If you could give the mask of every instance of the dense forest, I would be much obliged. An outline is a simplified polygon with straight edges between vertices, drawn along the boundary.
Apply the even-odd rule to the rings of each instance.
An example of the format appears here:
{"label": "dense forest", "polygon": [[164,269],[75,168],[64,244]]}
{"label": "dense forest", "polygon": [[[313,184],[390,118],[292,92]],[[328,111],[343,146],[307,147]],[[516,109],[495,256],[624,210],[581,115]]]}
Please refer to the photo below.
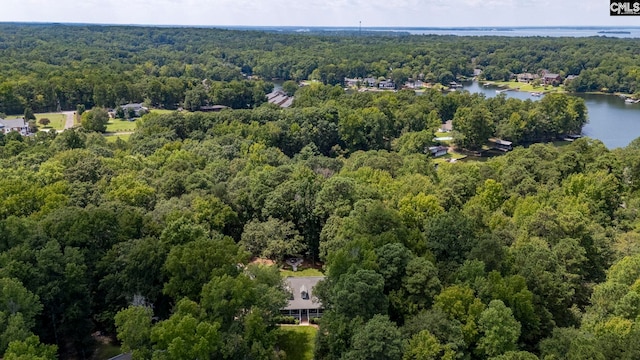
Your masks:
{"label": "dense forest", "polygon": [[[243,105],[214,113],[191,112],[149,113],[136,121],[137,129],[129,140],[109,141],[99,133],[83,127],[23,136],[16,132],[0,135],[0,354],[5,359],[90,359],[96,347],[96,331],[112,338],[136,359],[291,359],[281,344],[280,311],[290,298],[279,268],[286,257],[299,256],[319,265],[326,278],[313,291],[325,308],[314,343],[315,359],[494,359],[499,360],[640,359],[640,140],[633,141],[627,148],[610,150],[598,141],[584,137],[562,147],[548,142],[564,133],[578,133],[588,116],[582,100],[563,94],[550,94],[536,102],[457,92],[445,95],[432,89],[419,96],[413,91],[349,93],[330,80],[298,88],[292,108],[284,109],[264,102],[269,83],[244,79],[241,73],[299,79],[360,61],[363,77],[391,67],[430,73],[459,61],[455,74],[466,74],[474,62],[487,65],[502,56],[528,62],[517,50],[539,54],[539,67],[571,66],[566,52],[552,55],[554,47],[592,52],[588,62],[606,56],[637,57],[632,40],[600,39],[507,39],[503,38],[310,36],[197,29],[170,29],[2,25],[1,104],[19,107],[97,105],[108,106],[149,97],[149,88],[159,89],[156,105],[167,105],[164,93],[169,83],[181,84],[170,102],[183,103],[186,92],[203,90],[203,79],[210,79],[205,97],[245,98]],[[469,149],[479,149],[490,136],[500,136],[522,146],[502,156],[447,163],[424,154],[444,120],[453,120],[455,145]],[[53,98],[33,96],[46,87]],[[275,266],[254,262],[255,258],[272,260]],[[97,108],[87,111],[95,116],[105,111]],[[126,90],[115,96],[118,83]],[[314,59],[304,71],[303,60]]]}
{"label": "dense forest", "polygon": [[545,70],[563,75],[580,75],[567,86],[570,91],[594,91],[635,93],[640,90],[640,50],[637,39],[592,38],[525,38],[483,37],[375,35],[367,33],[359,37],[352,32],[322,35],[184,28],[166,28],[0,24],[0,112],[8,114],[22,114],[26,106],[37,112],[75,109],[77,105],[111,107],[130,102],[145,102],[152,106],[176,109],[188,96],[190,104],[209,102],[238,108],[259,105],[261,92],[269,89],[267,84],[243,81],[247,76],[256,75],[264,79],[301,80],[316,79],[330,85],[341,84],[345,77],[363,77],[368,76],[390,78],[400,85],[410,78],[445,84],[462,76],[471,77],[475,68],[483,69],[486,80],[508,80],[512,74]]}

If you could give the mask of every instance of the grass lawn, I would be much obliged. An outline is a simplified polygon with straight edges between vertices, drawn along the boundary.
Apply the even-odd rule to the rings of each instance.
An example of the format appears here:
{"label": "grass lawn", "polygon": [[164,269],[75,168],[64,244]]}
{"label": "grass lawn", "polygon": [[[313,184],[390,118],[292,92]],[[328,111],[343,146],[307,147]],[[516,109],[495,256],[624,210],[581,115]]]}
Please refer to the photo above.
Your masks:
{"label": "grass lawn", "polygon": [[110,119],[110,120],[107,124],[107,132],[127,132],[131,131],[131,132],[136,130],[136,125],[135,121],[122,120],[118,119]]}
{"label": "grass lawn", "polygon": [[93,355],[92,359],[99,360],[106,360],[116,356],[122,353],[120,347],[110,344],[99,344],[95,351],[94,355]]}
{"label": "grass lawn", "polygon": [[[52,128],[58,130],[63,130],[65,126],[66,120],[66,115],[59,113],[42,113],[38,114],[35,114],[36,118],[36,124],[39,128],[39,130],[48,130]],[[50,124],[46,127],[44,127],[37,122],[43,118],[47,118],[50,120]],[[11,115],[6,117],[8,119],[24,118],[23,115]]]}
{"label": "grass lawn", "polygon": [[277,331],[277,344],[281,350],[286,351],[286,360],[312,360],[314,354],[315,340],[317,329],[311,326],[282,326]]}
{"label": "grass lawn", "polygon": [[564,88],[565,87],[561,85],[557,87],[551,86],[534,86],[531,84],[523,83],[515,81],[503,82],[496,81],[492,83],[496,86],[503,87],[507,87],[511,89],[517,89],[524,92],[542,92],[546,93],[553,92],[565,92]]}
{"label": "grass lawn", "polygon": [[170,114],[176,111],[176,110],[157,109],[156,109],[152,109],[151,111],[150,109],[150,113],[159,114]]}
{"label": "grass lawn", "polygon": [[281,268],[281,276],[284,277],[298,277],[319,276],[324,276],[324,274],[320,271],[316,269],[310,268],[306,268],[308,269],[299,270],[295,272],[291,270],[282,270]]}
{"label": "grass lawn", "polygon": [[466,156],[462,154],[454,152],[451,152],[446,155],[436,158],[432,161],[436,164],[444,163],[448,161],[447,160],[451,159],[455,159],[457,160],[466,158]]}
{"label": "grass lawn", "polygon": [[128,141],[131,136],[131,134],[120,134],[114,133],[116,134],[107,134],[105,137],[106,141],[109,142],[116,142],[116,141],[118,138],[123,140],[124,141]]}

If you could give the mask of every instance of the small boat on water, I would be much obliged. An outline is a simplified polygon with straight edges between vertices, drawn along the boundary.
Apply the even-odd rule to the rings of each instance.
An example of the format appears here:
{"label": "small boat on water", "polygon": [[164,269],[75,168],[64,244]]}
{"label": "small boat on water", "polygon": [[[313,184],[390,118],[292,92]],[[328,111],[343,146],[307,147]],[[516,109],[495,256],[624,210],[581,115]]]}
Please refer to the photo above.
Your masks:
{"label": "small boat on water", "polygon": [[508,89],[500,89],[496,90],[496,94],[497,93],[499,94],[507,91],[511,89],[506,88]]}
{"label": "small boat on water", "polygon": [[636,100],[637,99],[628,98],[626,100],[625,98],[625,103],[628,104],[632,104],[639,103],[640,101],[640,99]]}
{"label": "small boat on water", "polygon": [[534,92],[530,94],[532,95],[530,96],[538,97],[542,96],[542,93],[540,92]]}

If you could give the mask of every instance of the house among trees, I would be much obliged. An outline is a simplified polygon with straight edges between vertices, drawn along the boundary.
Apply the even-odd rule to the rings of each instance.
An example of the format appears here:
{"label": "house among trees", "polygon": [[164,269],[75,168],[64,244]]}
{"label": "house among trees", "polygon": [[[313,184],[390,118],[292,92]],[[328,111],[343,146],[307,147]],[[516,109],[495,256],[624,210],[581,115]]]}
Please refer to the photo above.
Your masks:
{"label": "house among trees", "polygon": [[562,83],[562,78],[559,74],[551,73],[545,73],[543,76],[542,81],[543,79],[543,84],[548,85],[557,85],[561,83]]}
{"label": "house among trees", "polygon": [[228,108],[227,106],[221,105],[204,105],[199,108],[199,111],[206,112],[218,112]]}
{"label": "house among trees", "polygon": [[344,80],[345,87],[346,86],[351,87],[358,86],[358,84],[362,83],[362,79],[360,78],[349,78],[345,77]]}
{"label": "house among trees", "polygon": [[374,87],[376,85],[377,81],[377,79],[376,78],[368,77],[363,80],[366,85],[370,87]]}
{"label": "house among trees", "polygon": [[279,106],[283,108],[287,108],[291,106],[293,102],[294,98],[287,95],[282,89],[277,89],[266,95],[268,102]]}
{"label": "house among trees", "polygon": [[284,316],[292,316],[302,322],[307,322],[314,318],[318,318],[322,316],[323,310],[322,304],[318,300],[313,294],[313,290],[320,280],[325,278],[321,276],[316,277],[287,277],[285,281],[291,294],[288,304],[281,312]]}
{"label": "house among trees", "polygon": [[434,157],[438,157],[446,155],[448,152],[448,148],[444,146],[433,146],[428,148],[428,152]]}
{"label": "house among trees", "polygon": [[565,83],[569,81],[571,81],[577,78],[579,76],[577,75],[568,75],[565,80]]}
{"label": "house among trees", "polygon": [[506,152],[510,151],[513,149],[512,144],[512,142],[500,139],[494,138],[489,139],[489,141],[494,144],[493,145],[494,149]]}
{"label": "house among trees", "polygon": [[539,78],[540,77],[536,74],[528,73],[521,73],[516,75],[516,78],[518,82],[527,83],[529,83]]}
{"label": "house among trees", "polygon": [[395,89],[396,87],[395,83],[391,80],[384,80],[379,82],[378,87],[381,89]]}
{"label": "house among trees", "polygon": [[130,103],[125,105],[121,105],[120,107],[128,117],[129,114],[135,114],[135,117],[139,117],[143,115],[148,112],[148,108],[143,106],[143,104],[139,103]]}
{"label": "house among trees", "polygon": [[7,119],[0,119],[0,132],[6,134],[12,131],[16,131],[23,135],[29,135],[29,127],[27,123],[24,118],[7,120]]}
{"label": "house among trees", "polygon": [[452,120],[448,120],[442,124],[439,130],[441,132],[450,132],[454,129],[453,128]]}

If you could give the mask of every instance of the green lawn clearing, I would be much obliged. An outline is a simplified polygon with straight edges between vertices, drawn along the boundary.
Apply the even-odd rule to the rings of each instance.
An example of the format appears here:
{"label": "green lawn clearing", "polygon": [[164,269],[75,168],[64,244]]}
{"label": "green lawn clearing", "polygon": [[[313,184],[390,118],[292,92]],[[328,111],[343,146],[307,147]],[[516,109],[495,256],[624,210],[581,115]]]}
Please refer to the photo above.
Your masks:
{"label": "green lawn clearing", "polygon": [[493,85],[504,88],[517,89],[524,92],[539,92],[543,93],[556,92],[565,92],[563,84],[556,87],[548,85],[534,86],[531,84],[523,83],[516,81],[512,81],[504,82],[496,81],[492,83]]}
{"label": "green lawn clearing", "polygon": [[320,276],[324,276],[324,274],[320,271],[316,269],[310,268],[305,269],[299,270],[295,272],[291,270],[282,270],[281,268],[281,276],[284,277],[299,277]]}
{"label": "green lawn clearing", "polygon": [[[36,124],[40,130],[47,130],[52,129],[59,130],[63,130],[65,126],[66,120],[66,115],[59,113],[41,113],[39,114],[35,114],[36,118]],[[50,120],[49,126],[42,126],[38,121],[43,118],[46,118]],[[23,115],[9,115],[6,119],[12,119],[23,118]]]}
{"label": "green lawn clearing", "polygon": [[[46,130],[52,128],[58,130],[62,130],[65,128],[66,120],[66,115],[58,113],[44,113],[42,114],[35,114],[36,118],[36,123],[40,130]],[[38,121],[43,118],[47,118],[51,121],[47,127],[42,126]]]}
{"label": "green lawn clearing", "polygon": [[151,111],[150,109],[150,113],[159,114],[170,114],[176,111],[176,110],[157,109],[156,109],[152,109]]}
{"label": "green lawn clearing", "polygon": [[122,120],[118,119],[110,119],[110,120],[107,124],[107,132],[132,132],[136,130],[136,125],[135,121]]}
{"label": "green lawn clearing", "polygon": [[286,353],[286,360],[312,360],[314,355],[315,339],[317,332],[317,328],[310,326],[282,326],[277,331],[277,346]]}

